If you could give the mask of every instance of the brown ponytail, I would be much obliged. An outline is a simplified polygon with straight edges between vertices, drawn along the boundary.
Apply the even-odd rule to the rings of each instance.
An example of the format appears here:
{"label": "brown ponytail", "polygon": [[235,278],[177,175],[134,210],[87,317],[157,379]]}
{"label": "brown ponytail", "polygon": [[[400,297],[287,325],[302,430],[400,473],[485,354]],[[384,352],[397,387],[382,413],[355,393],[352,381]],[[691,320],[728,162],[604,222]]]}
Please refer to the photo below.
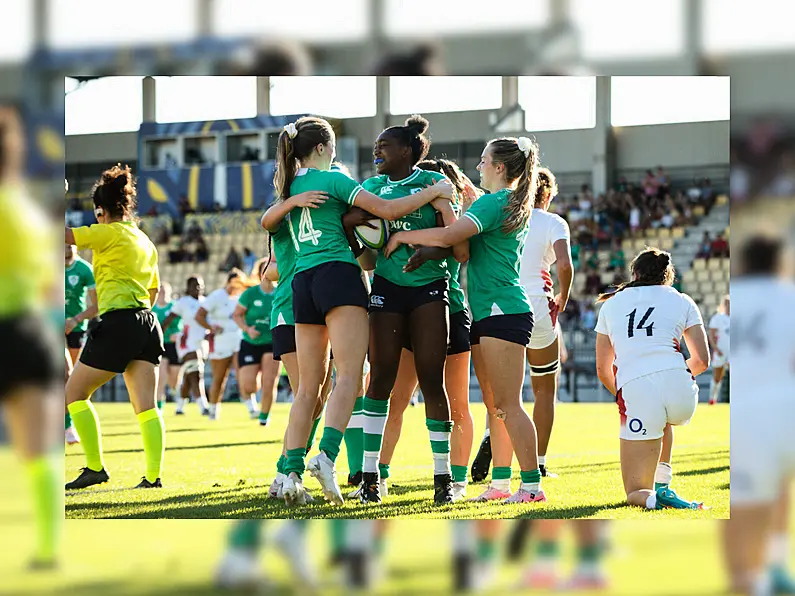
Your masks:
{"label": "brown ponytail", "polygon": [[502,227],[503,234],[511,234],[525,227],[530,218],[535,199],[537,184],[538,156],[538,145],[530,139],[526,139],[530,144],[527,156],[519,147],[519,139],[511,137],[505,137],[490,141],[487,147],[491,154],[493,162],[504,164],[506,174],[506,181],[510,184],[518,180],[516,187],[511,193],[505,209],[505,217]]}
{"label": "brown ponytail", "polygon": [[132,219],[136,205],[136,191],[131,168],[127,165],[118,164],[104,171],[92,190],[92,196],[95,207],[100,207],[114,218],[120,218]]}
{"label": "brown ponytail", "polygon": [[634,258],[630,264],[630,270],[633,280],[619,285],[614,291],[600,294],[595,302],[602,303],[626,288],[648,286],[672,286],[675,279],[675,270],[670,253],[651,247],[647,247]]}
{"label": "brown ponytail", "polygon": [[285,129],[280,134],[278,140],[276,160],[277,165],[274,177],[274,184],[277,200],[287,200],[290,196],[290,187],[296,176],[300,161],[306,159],[319,144],[326,145],[334,139],[334,133],[330,124],[321,118],[313,117],[301,117],[294,124],[298,134],[291,138]]}
{"label": "brown ponytail", "polygon": [[548,200],[554,199],[554,198],[558,193],[558,188],[555,176],[547,167],[540,167],[537,174],[538,180],[537,189],[535,194],[534,207],[539,208]]}

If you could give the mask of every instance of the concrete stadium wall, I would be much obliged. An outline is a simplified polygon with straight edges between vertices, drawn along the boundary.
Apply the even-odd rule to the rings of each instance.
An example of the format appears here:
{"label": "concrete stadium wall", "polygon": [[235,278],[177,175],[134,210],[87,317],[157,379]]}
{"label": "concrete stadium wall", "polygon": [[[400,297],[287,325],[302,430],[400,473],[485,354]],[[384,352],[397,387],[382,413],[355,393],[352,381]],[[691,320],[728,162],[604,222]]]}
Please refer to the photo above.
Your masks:
{"label": "concrete stadium wall", "polygon": [[660,165],[667,167],[729,164],[729,141],[730,125],[728,121],[703,122],[615,128],[617,159],[617,167],[621,169],[644,168]]}
{"label": "concrete stadium wall", "polygon": [[66,163],[79,163],[111,161],[138,160],[138,131],[130,132],[83,135],[66,135]]}

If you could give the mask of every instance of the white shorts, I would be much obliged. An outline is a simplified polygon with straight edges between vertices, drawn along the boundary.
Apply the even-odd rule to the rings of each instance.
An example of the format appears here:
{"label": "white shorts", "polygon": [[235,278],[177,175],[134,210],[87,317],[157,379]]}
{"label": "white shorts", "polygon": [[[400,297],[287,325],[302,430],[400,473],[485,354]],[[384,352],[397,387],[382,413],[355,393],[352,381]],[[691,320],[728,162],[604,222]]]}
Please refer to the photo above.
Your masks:
{"label": "white shorts", "polygon": [[720,368],[724,367],[728,364],[729,360],[729,355],[727,351],[723,351],[722,356],[718,356],[717,353],[713,353],[711,361],[711,366],[714,368]]}
{"label": "white shorts", "polygon": [[197,342],[187,342],[183,345],[181,342],[177,344],[177,354],[181,362],[186,355],[193,352],[197,352],[202,359],[207,359],[209,351],[209,344],[205,339]]}
{"label": "white shorts", "polygon": [[545,348],[551,345],[557,338],[556,328],[557,314],[554,301],[546,296],[530,296],[529,299],[533,309],[533,328],[528,348],[536,350]]}
{"label": "white shorts", "polygon": [[237,333],[223,333],[225,334],[214,336],[209,343],[210,350],[209,355],[210,360],[220,360],[229,358],[239,351],[241,336]]}
{"label": "white shorts", "polygon": [[643,376],[626,383],[618,392],[617,400],[621,419],[620,438],[628,440],[646,440],[662,438],[666,424],[683,425],[688,424],[696,409],[698,398],[698,386],[690,373],[682,369],[671,369]]}
{"label": "white shorts", "polygon": [[[772,503],[779,497],[783,485],[795,477],[795,443],[792,439],[792,421],[795,417],[795,401],[788,399],[780,407],[770,407],[760,396],[776,391],[782,391],[780,387],[766,389],[756,386],[752,395],[737,391],[732,397],[730,492],[731,505],[751,505]],[[738,399],[744,394],[747,404],[737,404]]]}

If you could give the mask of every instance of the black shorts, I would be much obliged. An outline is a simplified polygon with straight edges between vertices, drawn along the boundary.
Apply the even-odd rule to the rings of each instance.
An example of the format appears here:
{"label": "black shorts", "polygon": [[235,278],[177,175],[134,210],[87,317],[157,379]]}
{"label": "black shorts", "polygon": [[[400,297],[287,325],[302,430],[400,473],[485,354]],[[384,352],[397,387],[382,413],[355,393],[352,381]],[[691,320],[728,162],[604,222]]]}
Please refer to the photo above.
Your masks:
{"label": "black shorts", "polygon": [[91,321],[88,328],[87,339],[79,360],[89,366],[110,372],[123,373],[131,362],[135,360],[147,361],[158,367],[164,351],[162,330],[154,313],[147,309],[138,308],[117,310],[104,313],[100,319]]}
{"label": "black shorts", "polygon": [[9,394],[20,387],[31,386],[47,388],[63,378],[64,356],[58,354],[56,347],[64,345],[58,341],[56,331],[53,325],[37,314],[21,314],[11,318],[0,318],[0,393],[0,401]]}
{"label": "black shorts", "polygon": [[[467,309],[466,309],[450,315],[450,320],[447,353],[448,356],[467,352],[471,352],[470,335],[471,319]],[[412,353],[412,348],[409,334],[405,333],[404,348]]]}
{"label": "black shorts", "polygon": [[387,312],[407,315],[417,308],[425,304],[433,302],[443,302],[449,306],[448,291],[448,282],[445,277],[422,286],[401,286],[393,283],[377,275],[373,279],[369,305],[369,312]]}
{"label": "black shorts", "polygon": [[361,269],[357,265],[336,261],[332,261],[295,274],[292,282],[294,319],[296,324],[308,324],[325,325],[325,317],[329,311],[339,306],[359,306],[366,309],[368,301],[367,292],[361,277]]}
{"label": "black shorts", "polygon": [[66,343],[68,348],[73,349],[80,349],[83,345],[83,339],[85,335],[85,331],[79,330],[75,330],[66,336]]}
{"label": "black shorts", "polygon": [[481,337],[492,337],[518,344],[524,347],[528,347],[533,327],[533,315],[531,311],[527,313],[489,316],[472,324],[470,337],[471,345],[479,345]]}
{"label": "black shorts", "polygon": [[171,366],[177,366],[182,364],[180,360],[177,351],[175,342],[168,342],[164,344],[164,355]]}
{"label": "black shorts", "polygon": [[272,329],[273,349],[273,356],[274,360],[281,361],[282,355],[296,352],[295,333],[295,325],[280,325]]}
{"label": "black shorts", "polygon": [[238,353],[238,364],[240,368],[251,365],[255,365],[259,366],[262,358],[265,354],[273,352],[273,344],[253,344],[245,340],[241,340],[240,349]]}

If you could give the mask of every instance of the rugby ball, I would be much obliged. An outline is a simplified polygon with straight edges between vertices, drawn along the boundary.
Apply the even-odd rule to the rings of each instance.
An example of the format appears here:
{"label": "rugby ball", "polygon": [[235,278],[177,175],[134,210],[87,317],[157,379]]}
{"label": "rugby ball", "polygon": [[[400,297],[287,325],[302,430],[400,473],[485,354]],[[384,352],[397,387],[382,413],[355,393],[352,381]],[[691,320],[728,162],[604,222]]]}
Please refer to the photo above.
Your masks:
{"label": "rugby ball", "polygon": [[371,249],[381,249],[387,244],[389,236],[389,225],[387,221],[375,218],[368,221],[374,228],[363,225],[357,226],[354,231],[356,236],[363,245]]}

